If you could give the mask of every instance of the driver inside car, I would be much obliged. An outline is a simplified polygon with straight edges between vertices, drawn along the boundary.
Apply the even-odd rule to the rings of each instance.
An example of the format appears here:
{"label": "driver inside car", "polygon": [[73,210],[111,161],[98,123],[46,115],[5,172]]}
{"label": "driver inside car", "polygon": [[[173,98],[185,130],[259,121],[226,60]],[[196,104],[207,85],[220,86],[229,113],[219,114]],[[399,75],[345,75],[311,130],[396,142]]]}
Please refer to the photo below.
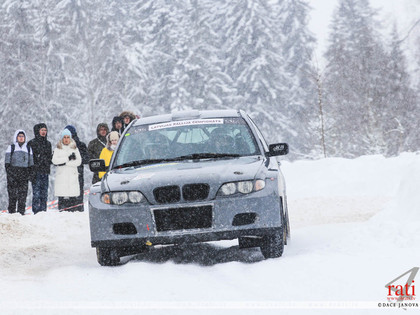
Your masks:
{"label": "driver inside car", "polygon": [[158,159],[162,158],[162,151],[163,150],[159,149],[159,143],[151,143],[145,146],[145,155],[146,159]]}
{"label": "driver inside car", "polygon": [[169,144],[168,139],[164,136],[160,134],[155,134],[149,139],[149,143],[145,145],[144,150],[146,159],[163,159],[168,157],[169,148]]}
{"label": "driver inside car", "polygon": [[234,139],[230,136],[226,134],[227,129],[226,131],[222,128],[216,128],[211,132],[210,136],[212,149],[216,152],[213,153],[235,153],[234,143]]}

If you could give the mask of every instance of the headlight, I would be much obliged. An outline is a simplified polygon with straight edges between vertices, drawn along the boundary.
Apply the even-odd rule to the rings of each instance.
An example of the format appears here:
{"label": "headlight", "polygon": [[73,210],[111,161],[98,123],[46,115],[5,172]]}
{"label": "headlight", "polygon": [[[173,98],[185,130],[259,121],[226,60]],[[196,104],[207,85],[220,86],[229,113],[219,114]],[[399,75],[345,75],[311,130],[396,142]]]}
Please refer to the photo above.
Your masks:
{"label": "headlight", "polygon": [[253,182],[251,181],[242,181],[244,182],[239,182],[237,183],[238,191],[244,194],[248,194],[248,193],[252,192],[253,188]]}
{"label": "headlight", "polygon": [[226,184],[225,184],[221,187],[221,191],[223,195],[230,195],[236,193],[237,188],[236,187],[236,183],[228,183]]}
{"label": "headlight", "polygon": [[123,204],[128,201],[128,194],[125,192],[115,192],[114,194],[113,192],[111,199],[113,204],[115,204],[119,205]]}
{"label": "headlight", "polygon": [[128,198],[131,203],[140,203],[144,198],[143,194],[137,191],[132,191],[128,193]]}
{"label": "headlight", "polygon": [[260,180],[252,181],[244,181],[227,183],[223,184],[219,190],[218,195],[225,196],[233,195],[233,194],[237,193],[248,194],[254,191],[258,191],[264,189],[265,187],[265,180],[259,179]]}
{"label": "headlight", "polygon": [[128,192],[114,192],[106,193],[102,194],[101,199],[102,203],[110,204],[121,205],[125,203],[140,203],[144,201],[145,199],[144,195],[141,192],[137,191],[130,191]]}

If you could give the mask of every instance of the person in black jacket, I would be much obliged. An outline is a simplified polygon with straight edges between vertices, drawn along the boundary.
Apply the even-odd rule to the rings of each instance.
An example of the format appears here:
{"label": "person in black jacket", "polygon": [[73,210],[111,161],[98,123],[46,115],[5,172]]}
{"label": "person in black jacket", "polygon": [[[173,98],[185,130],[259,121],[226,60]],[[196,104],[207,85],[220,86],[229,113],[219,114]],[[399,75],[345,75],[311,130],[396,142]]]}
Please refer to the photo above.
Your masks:
{"label": "person in black jacket", "polygon": [[35,137],[27,143],[31,148],[33,152],[34,167],[31,176],[33,194],[32,203],[32,210],[34,214],[36,214],[41,211],[46,211],[47,207],[48,190],[50,169],[52,156],[52,148],[51,144],[47,139],[48,129],[46,123],[40,123],[35,125],[33,129]]}
{"label": "person in black jacket", "polygon": [[82,163],[78,168],[79,177],[80,195],[77,199],[79,207],[75,207],[73,208],[68,210],[75,211],[84,211],[83,199],[84,195],[84,164],[88,164],[90,157],[87,148],[86,144],[80,140],[77,134],[76,129],[73,125],[68,125],[64,128],[67,129],[71,132],[72,138],[76,143],[78,149],[82,159]]}
{"label": "person in black jacket", "polygon": [[123,123],[124,125],[124,121],[123,118],[119,116],[115,116],[112,121],[112,127],[111,131],[117,131],[119,134],[121,136],[124,130]]}
{"label": "person in black jacket", "polygon": [[[88,147],[88,152],[91,160],[92,159],[98,159],[101,153],[103,148],[106,147],[107,140],[106,137],[109,132],[108,124],[104,123],[99,123],[96,130],[97,137],[89,142]],[[100,179],[98,173],[99,172],[95,172],[92,179],[92,184],[93,184],[100,181]]]}

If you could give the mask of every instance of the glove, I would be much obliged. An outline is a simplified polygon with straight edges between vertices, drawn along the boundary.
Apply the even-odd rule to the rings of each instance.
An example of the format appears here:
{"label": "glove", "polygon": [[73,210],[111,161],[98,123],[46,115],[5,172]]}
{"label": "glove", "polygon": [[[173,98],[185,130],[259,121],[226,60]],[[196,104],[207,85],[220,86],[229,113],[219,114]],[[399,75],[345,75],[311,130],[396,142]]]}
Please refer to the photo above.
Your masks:
{"label": "glove", "polygon": [[70,155],[68,156],[70,157],[68,157],[70,161],[73,160],[77,159],[76,158],[76,156],[74,152]]}

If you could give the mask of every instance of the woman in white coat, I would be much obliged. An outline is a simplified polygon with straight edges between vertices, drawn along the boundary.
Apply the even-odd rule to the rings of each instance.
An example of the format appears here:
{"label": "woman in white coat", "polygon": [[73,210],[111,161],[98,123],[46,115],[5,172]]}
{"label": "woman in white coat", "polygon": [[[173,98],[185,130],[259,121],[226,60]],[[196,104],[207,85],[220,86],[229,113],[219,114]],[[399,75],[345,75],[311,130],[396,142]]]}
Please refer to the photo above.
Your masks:
{"label": "woman in white coat", "polygon": [[64,129],[61,134],[60,140],[57,144],[57,146],[54,150],[52,159],[52,163],[56,166],[55,183],[55,196],[59,197],[58,205],[60,210],[65,210],[72,211],[72,209],[76,209],[77,198],[80,194],[80,191],[77,167],[81,164],[81,157],[75,141],[72,139],[70,130]]}

